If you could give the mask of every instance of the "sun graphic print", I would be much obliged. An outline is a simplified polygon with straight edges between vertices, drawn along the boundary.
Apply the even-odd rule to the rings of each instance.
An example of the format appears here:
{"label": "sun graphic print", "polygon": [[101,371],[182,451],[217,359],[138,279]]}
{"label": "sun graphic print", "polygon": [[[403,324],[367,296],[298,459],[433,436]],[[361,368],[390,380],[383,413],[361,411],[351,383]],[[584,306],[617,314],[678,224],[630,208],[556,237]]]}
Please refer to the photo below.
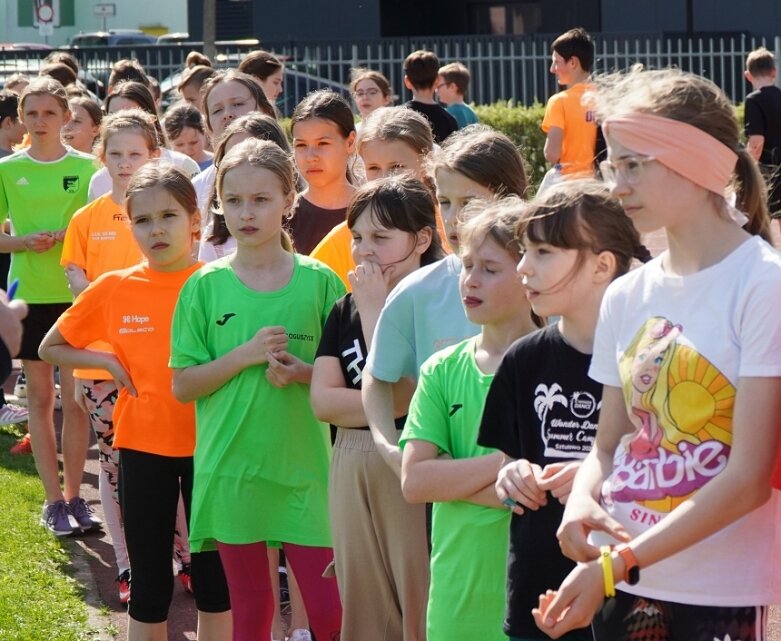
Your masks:
{"label": "sun graphic print", "polygon": [[656,317],[648,320],[638,332],[626,351],[620,364],[624,393],[630,418],[637,430],[622,441],[622,448],[616,455],[617,468],[611,492],[612,499],[621,502],[633,502],[658,512],[669,512],[699,489],[726,466],[732,441],[732,419],[736,389],[715,366],[692,347],[683,343],[683,328],[664,318]]}

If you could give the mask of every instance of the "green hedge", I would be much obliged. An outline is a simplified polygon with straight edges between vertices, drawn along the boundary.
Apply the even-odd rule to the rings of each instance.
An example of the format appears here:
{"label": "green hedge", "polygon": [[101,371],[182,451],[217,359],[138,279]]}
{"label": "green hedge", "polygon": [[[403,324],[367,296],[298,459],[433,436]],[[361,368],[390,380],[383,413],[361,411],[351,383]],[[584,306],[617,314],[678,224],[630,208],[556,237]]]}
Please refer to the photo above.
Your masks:
{"label": "green hedge", "polygon": [[498,102],[492,105],[482,105],[474,107],[481,122],[494,128],[506,134],[518,147],[526,164],[528,173],[528,181],[530,185],[538,185],[548,168],[543,154],[543,150],[546,137],[540,127],[544,114],[545,107],[538,103],[530,107],[517,106],[506,102]]}

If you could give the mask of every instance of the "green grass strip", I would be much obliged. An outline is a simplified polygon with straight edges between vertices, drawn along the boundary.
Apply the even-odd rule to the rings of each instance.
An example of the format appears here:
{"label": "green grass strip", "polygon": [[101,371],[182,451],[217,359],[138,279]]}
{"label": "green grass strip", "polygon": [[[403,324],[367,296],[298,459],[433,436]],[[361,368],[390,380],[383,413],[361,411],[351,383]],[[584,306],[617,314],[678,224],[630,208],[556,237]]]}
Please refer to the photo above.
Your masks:
{"label": "green grass strip", "polygon": [[38,524],[44,496],[42,487],[36,472],[32,456],[13,457],[7,451],[15,441],[15,436],[7,430],[0,438],[0,639],[7,641],[87,641],[94,638],[95,632],[89,628],[82,587],[70,576],[71,566],[68,552],[61,542]]}

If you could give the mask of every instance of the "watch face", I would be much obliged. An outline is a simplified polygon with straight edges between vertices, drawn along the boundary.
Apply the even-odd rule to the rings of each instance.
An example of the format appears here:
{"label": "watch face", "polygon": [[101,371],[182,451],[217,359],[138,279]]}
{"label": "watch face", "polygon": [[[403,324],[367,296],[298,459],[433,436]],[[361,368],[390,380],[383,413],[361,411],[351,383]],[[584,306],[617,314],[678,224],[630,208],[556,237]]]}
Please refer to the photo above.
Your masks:
{"label": "watch face", "polygon": [[634,585],[638,583],[640,578],[640,570],[638,566],[634,566],[629,568],[627,572],[627,583],[630,585]]}

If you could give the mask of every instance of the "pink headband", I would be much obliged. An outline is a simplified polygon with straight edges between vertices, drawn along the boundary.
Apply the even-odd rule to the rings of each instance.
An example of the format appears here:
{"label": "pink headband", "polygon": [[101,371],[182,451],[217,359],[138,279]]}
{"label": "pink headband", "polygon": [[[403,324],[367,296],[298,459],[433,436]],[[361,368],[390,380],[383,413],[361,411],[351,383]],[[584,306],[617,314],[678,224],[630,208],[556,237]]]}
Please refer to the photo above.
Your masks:
{"label": "pink headband", "polygon": [[651,156],[667,167],[698,185],[721,196],[724,195],[737,161],[737,154],[715,138],[695,126],[676,120],[645,113],[637,112],[606,119],[602,126],[606,137],[610,136],[623,146],[639,154]]}

